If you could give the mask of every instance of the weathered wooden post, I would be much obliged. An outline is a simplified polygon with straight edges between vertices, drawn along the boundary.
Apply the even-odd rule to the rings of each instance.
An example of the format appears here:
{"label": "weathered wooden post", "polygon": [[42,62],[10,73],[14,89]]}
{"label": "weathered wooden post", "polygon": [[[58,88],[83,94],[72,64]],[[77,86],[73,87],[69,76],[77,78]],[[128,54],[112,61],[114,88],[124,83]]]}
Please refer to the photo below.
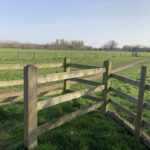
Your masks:
{"label": "weathered wooden post", "polygon": [[18,50],[18,61],[20,58],[20,52]]}
{"label": "weathered wooden post", "polygon": [[[66,57],[65,59],[64,57],[64,72],[70,72],[71,70],[71,69],[68,65],[69,62],[70,64],[71,60],[71,59]],[[71,81],[67,80],[64,80],[64,91],[66,94],[67,90],[70,90],[71,86]]]}
{"label": "weathered wooden post", "polygon": [[24,67],[24,146],[28,149],[30,149],[37,145],[37,68],[31,65],[28,65]]}
{"label": "weathered wooden post", "polygon": [[146,66],[142,66],[141,69],[140,83],[139,86],[138,100],[137,113],[135,123],[135,133],[136,137],[140,137],[141,133],[141,129],[142,123],[143,112],[144,108],[143,109],[144,103],[144,95],[146,88],[146,82],[147,68]]}
{"label": "weathered wooden post", "polygon": [[36,58],[36,52],[34,50],[34,61]]}
{"label": "weathered wooden post", "polygon": [[111,68],[112,64],[109,60],[105,60],[107,61],[104,61],[103,67],[107,70],[103,73],[103,83],[105,87],[103,91],[102,92],[102,98],[104,101],[104,111],[107,112],[108,112],[109,106],[108,102],[109,98],[109,94],[110,80]]}

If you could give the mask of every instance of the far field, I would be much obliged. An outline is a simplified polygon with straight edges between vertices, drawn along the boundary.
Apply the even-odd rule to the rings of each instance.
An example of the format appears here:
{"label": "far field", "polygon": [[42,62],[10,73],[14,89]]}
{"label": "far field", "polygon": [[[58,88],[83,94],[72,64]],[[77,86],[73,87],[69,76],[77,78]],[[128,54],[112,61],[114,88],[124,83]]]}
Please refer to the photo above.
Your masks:
{"label": "far field", "polygon": [[[111,118],[105,115],[104,113],[95,111],[72,121],[64,125],[46,133],[40,136],[38,140],[39,146],[35,149],[44,150],[50,149],[65,150],[93,150],[99,149],[106,150],[147,150],[148,148],[141,142],[140,142],[134,137],[125,129],[117,123]],[[93,65],[98,66],[102,66],[104,60],[111,59],[113,66],[111,67],[116,68],[129,64],[138,60],[146,59],[147,60],[143,65],[148,65],[148,72],[147,83],[150,83],[150,60],[147,59],[150,58],[150,53],[141,53],[140,57],[134,57],[128,52],[108,52],[92,51],[94,52],[86,51],[60,51],[38,50],[28,50],[6,49],[0,49],[0,64],[37,64],[57,62],[62,62],[65,57],[70,57],[72,62],[76,63]],[[23,149],[23,102],[18,102],[5,106],[0,106],[0,149],[10,150]],[[38,125],[42,124],[63,115],[76,110],[86,105],[93,103],[92,101],[81,98],[77,100],[58,105],[41,111],[38,115]],[[23,79],[23,74],[22,70],[6,70],[4,71],[0,71],[0,81],[11,80]],[[136,97],[137,95],[137,90],[133,87],[126,84],[121,83],[115,80],[112,80],[112,86]],[[127,70],[123,72],[119,73],[136,80],[139,80],[140,67],[142,64],[134,68]],[[115,95],[111,95],[116,101],[133,110],[136,111],[136,107],[128,102],[124,101],[120,98],[116,97]],[[63,71],[63,67],[59,69],[42,69],[38,70],[38,74],[41,75],[57,72]],[[0,93],[11,91],[17,91],[23,88],[21,86],[15,86],[17,87],[1,88]],[[146,119],[150,121],[150,112],[145,111],[144,116]],[[85,85],[81,84],[73,87],[75,90],[80,89],[85,87]],[[145,96],[145,101],[150,102],[150,93],[147,92]],[[40,100],[48,98],[50,96],[39,96]],[[128,119],[128,116],[120,112],[118,113]],[[96,96],[102,97],[100,93],[96,93]],[[146,132],[150,133],[150,130],[146,130]],[[129,119],[130,123],[134,120]]]}

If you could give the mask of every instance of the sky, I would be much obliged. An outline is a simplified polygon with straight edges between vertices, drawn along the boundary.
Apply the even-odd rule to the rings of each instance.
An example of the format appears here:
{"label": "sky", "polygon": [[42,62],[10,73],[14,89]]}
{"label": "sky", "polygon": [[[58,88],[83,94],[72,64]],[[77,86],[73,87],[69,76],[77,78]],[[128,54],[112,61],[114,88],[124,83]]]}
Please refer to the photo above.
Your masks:
{"label": "sky", "polygon": [[24,42],[29,42],[38,43],[42,44],[50,42],[63,38],[67,40],[83,40],[86,45],[90,45],[96,47],[100,47],[105,44],[109,40],[116,40],[119,44],[119,46],[128,45],[141,45],[150,46],[150,0],[0,0],[0,40],[8,40]]}

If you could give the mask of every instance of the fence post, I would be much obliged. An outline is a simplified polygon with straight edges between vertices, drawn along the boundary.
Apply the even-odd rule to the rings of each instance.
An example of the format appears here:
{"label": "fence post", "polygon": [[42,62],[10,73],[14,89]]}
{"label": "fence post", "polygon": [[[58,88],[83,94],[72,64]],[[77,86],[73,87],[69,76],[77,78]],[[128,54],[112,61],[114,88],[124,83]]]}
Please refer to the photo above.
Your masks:
{"label": "fence post", "polygon": [[37,145],[37,68],[31,65],[28,65],[24,67],[24,146],[28,149],[30,149]]}
{"label": "fence post", "polygon": [[34,50],[34,61],[36,58],[36,54]]}
{"label": "fence post", "polygon": [[[66,57],[65,59],[64,57],[64,72],[70,72],[71,70],[71,69],[68,65],[69,62],[70,64],[71,60],[71,59]],[[64,91],[66,94],[67,90],[69,90],[71,87],[71,81],[69,80],[64,80]]]}
{"label": "fence post", "polygon": [[109,106],[108,102],[109,98],[109,94],[110,80],[111,68],[112,64],[109,60],[105,60],[107,61],[104,61],[103,66],[106,70],[107,71],[103,73],[103,83],[105,87],[103,91],[102,92],[102,98],[104,101],[104,111],[107,112],[108,112]]}
{"label": "fence post", "polygon": [[20,58],[20,52],[18,50],[18,61]]}
{"label": "fence post", "polygon": [[144,96],[146,84],[147,66],[146,68],[146,66],[142,66],[141,69],[140,82],[138,96],[138,100],[137,113],[135,123],[135,133],[136,137],[140,137],[141,133],[141,129],[142,123],[143,112],[144,108],[143,109],[144,103]]}

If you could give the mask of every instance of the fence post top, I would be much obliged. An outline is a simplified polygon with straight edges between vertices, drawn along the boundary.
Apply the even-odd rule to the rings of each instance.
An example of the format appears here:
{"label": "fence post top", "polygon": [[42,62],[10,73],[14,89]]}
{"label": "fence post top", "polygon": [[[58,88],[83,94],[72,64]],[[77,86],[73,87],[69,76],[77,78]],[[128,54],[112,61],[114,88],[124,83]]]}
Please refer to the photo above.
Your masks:
{"label": "fence post top", "polygon": [[24,69],[28,69],[32,68],[33,69],[37,69],[37,67],[33,65],[29,64],[27,65],[26,66],[25,64]]}
{"label": "fence post top", "polygon": [[64,60],[70,60],[72,58],[68,57],[65,57]]}
{"label": "fence post top", "polygon": [[111,63],[110,59],[106,59],[105,61],[104,59],[104,63]]}
{"label": "fence post top", "polygon": [[107,66],[111,67],[112,66],[112,62],[108,59],[104,61],[103,64],[105,67],[109,67]]}
{"label": "fence post top", "polygon": [[141,65],[141,69],[145,69],[146,71],[147,67],[148,66],[143,65],[142,67]]}
{"label": "fence post top", "polygon": [[70,57],[65,57],[64,60],[64,65],[66,65],[66,64],[71,62],[71,61]]}

